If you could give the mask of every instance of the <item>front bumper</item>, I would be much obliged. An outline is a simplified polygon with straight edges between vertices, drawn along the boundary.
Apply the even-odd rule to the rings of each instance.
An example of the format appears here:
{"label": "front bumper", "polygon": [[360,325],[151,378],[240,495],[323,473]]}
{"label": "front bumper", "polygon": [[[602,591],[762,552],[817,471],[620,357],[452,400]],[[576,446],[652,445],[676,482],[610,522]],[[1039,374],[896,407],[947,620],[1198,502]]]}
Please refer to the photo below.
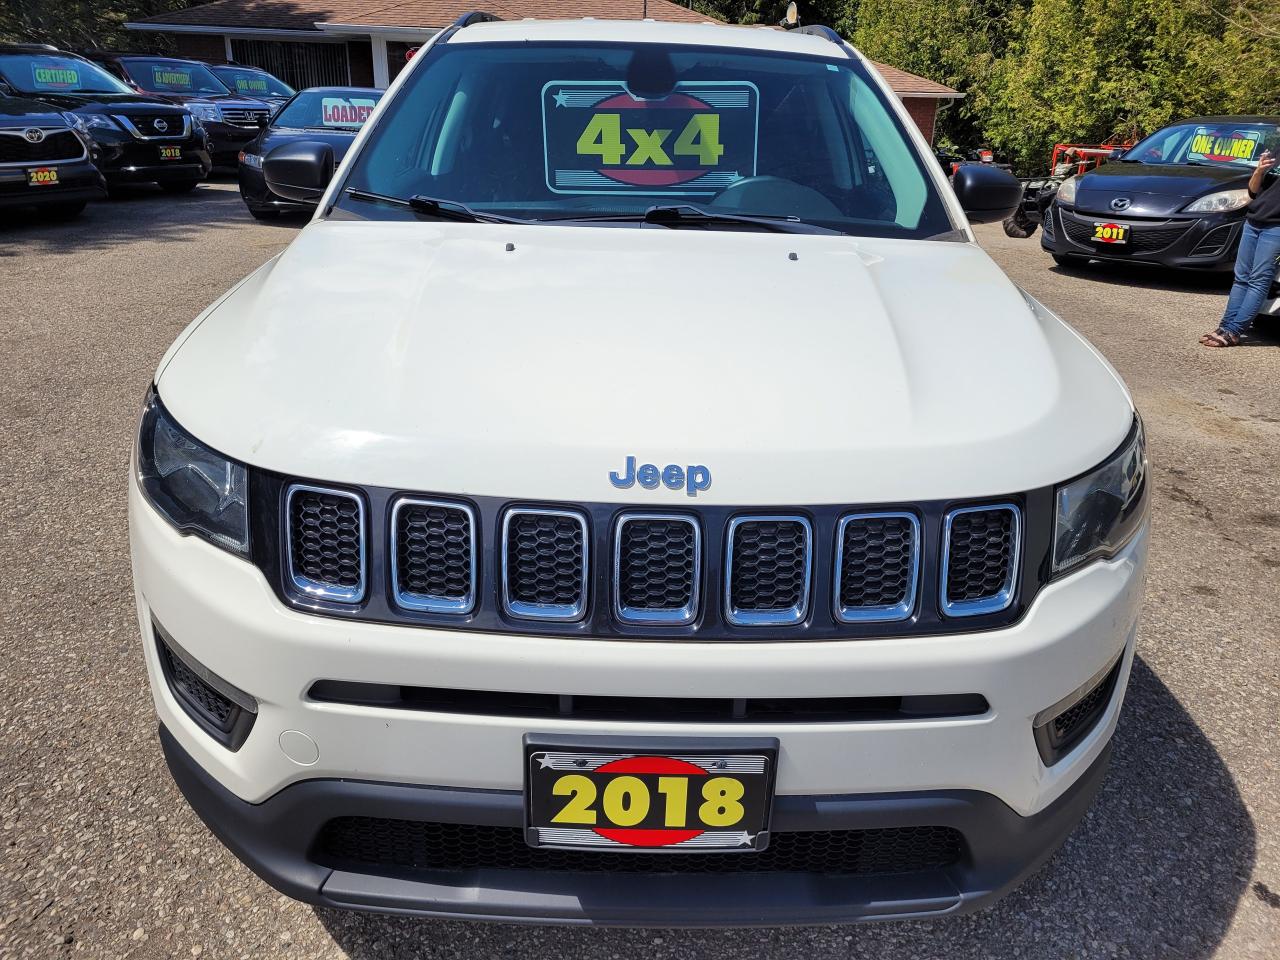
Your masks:
{"label": "front bumper", "polygon": [[[212,166],[207,138],[196,133],[186,139],[140,140],[125,133],[94,130],[94,139],[100,149],[98,165],[109,184],[201,180],[207,176]],[[174,160],[160,160],[159,146],[177,146],[181,148],[182,158]]]}
{"label": "front bumper", "polygon": [[227,123],[205,121],[204,125],[208,138],[208,148],[213,164],[218,167],[236,168],[238,164],[238,155],[245,145],[254,140],[262,132],[256,127],[242,127]]}
{"label": "front bumper", "polygon": [[773,814],[772,831],[869,830],[924,825],[954,827],[964,835],[968,855],[957,864],[900,875],[843,876],[773,873],[716,876],[555,871],[490,866],[469,870],[416,870],[369,873],[333,867],[316,854],[325,823],[336,817],[369,816],[519,829],[523,822],[523,801],[520,792],[471,791],[352,780],[316,779],[292,785],[262,804],[249,804],[232,795],[194,761],[162,725],[159,735],[170,771],[189,803],[224,844],[270,885],[301,901],[325,907],[472,919],[638,926],[675,926],[819,924],[951,914],[981,909],[1039,867],[1062,843],[1086,811],[1104,778],[1111,751],[1107,745],[1060,798],[1033,817],[1021,817],[994,797],[975,791],[778,797]]}
{"label": "front bumper", "polygon": [[[1128,219],[1120,214],[1103,215],[1080,212],[1056,202],[1047,208],[1041,239],[1041,248],[1059,255],[1084,257],[1117,262],[1138,262],[1177,268],[1228,273],[1233,269],[1244,213],[1193,215],[1157,221],[1146,219]],[[1107,244],[1090,240],[1095,223],[1112,223],[1130,226],[1131,238],[1128,244]]]}
{"label": "front bumper", "polygon": [[[1146,527],[1114,560],[1096,563],[1041,590],[1027,615],[1010,627],[984,633],[813,643],[652,643],[475,633],[318,618],[284,607],[257,568],[193,537],[181,537],[146,502],[130,482],[130,534],[144,654],[171,764],[190,801],[228,845],[272,883],[301,899],[360,908],[506,918],[651,924],[820,922],[953,911],[989,901],[1048,856],[1084,810],[1101,774],[1131,664],[1147,548]],[[963,833],[968,853],[948,868],[871,881],[814,874],[661,878],[537,873],[432,877],[396,870],[340,871],[310,858],[321,822],[347,815],[498,825],[518,824],[523,773],[522,739],[526,733],[573,736],[778,737],[776,831],[951,824]],[[672,723],[476,715],[317,702],[306,694],[321,678],[465,690],[593,694],[598,696],[839,697],[976,693],[988,699],[987,713],[959,718],[807,723]],[[215,741],[182,709],[165,681],[151,623],[159,623],[194,660],[258,701],[253,729],[235,752]],[[1032,718],[1076,689],[1120,655],[1117,687],[1095,727],[1058,762],[1046,768],[1034,742]]]}
{"label": "front bumper", "polygon": [[[98,199],[105,195],[105,185],[102,176],[92,162],[86,159],[82,161],[50,163],[0,167],[0,208],[69,203]],[[58,183],[50,185],[30,186],[27,174],[28,169],[50,167],[58,171]]]}

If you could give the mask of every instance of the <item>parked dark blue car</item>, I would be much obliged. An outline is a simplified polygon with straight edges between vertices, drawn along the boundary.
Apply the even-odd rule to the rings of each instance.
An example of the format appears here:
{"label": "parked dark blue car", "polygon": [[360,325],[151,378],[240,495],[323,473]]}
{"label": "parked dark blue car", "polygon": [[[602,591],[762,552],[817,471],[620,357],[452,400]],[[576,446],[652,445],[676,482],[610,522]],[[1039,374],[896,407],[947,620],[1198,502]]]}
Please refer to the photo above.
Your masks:
{"label": "parked dark blue car", "polygon": [[1276,152],[1280,143],[1280,116],[1221,116],[1188,119],[1165,127],[1102,166],[1064,181],[1046,218],[1041,243],[1061,265],[1082,264],[1091,259],[1140,262],[1210,271],[1231,271],[1249,197],[1245,186],[1264,148]]}

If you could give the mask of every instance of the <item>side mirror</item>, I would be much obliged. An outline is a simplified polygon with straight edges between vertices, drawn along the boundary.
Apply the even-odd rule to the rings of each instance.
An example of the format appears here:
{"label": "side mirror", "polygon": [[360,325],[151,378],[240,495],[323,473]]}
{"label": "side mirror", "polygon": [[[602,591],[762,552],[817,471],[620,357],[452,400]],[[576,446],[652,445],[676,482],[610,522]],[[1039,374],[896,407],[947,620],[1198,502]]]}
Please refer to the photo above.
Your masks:
{"label": "side mirror", "polygon": [[959,202],[971,222],[978,223],[1002,221],[1015,212],[1021,202],[1024,186],[1010,173],[993,165],[981,164],[965,164],[958,167],[952,179],[952,186]]}
{"label": "side mirror", "polygon": [[1108,159],[1115,160],[1122,158],[1127,151],[1125,148],[1118,147],[1112,149],[1108,155]]}
{"label": "side mirror", "polygon": [[263,164],[263,174],[269,189],[284,199],[305,202],[317,202],[333,177],[335,165],[333,149],[327,144],[309,141],[280,145],[265,156]]}

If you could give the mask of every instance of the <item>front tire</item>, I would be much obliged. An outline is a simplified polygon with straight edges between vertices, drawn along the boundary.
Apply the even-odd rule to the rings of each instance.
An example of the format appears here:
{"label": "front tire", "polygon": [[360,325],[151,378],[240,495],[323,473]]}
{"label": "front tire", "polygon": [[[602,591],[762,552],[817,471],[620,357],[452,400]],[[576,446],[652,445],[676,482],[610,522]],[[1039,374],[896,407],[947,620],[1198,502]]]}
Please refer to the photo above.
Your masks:
{"label": "front tire", "polygon": [[1025,239],[1033,236],[1039,225],[1028,217],[1020,207],[1016,212],[1003,221],[1003,228],[1006,235],[1012,238]]}
{"label": "front tire", "polygon": [[248,207],[250,213],[257,221],[270,221],[278,219],[280,215],[280,211],[272,209]]}
{"label": "front tire", "polygon": [[189,193],[195,189],[201,181],[199,180],[183,180],[179,181],[166,181],[159,184],[162,190],[168,193],[175,194]]}

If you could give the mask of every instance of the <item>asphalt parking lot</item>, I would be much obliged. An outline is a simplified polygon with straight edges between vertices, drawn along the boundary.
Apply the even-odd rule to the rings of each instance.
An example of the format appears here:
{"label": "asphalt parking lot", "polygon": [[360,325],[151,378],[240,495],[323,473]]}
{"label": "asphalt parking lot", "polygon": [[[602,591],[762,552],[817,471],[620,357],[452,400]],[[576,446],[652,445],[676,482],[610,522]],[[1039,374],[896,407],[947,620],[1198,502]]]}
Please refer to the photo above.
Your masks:
{"label": "asphalt parking lot", "polygon": [[1213,351],[1196,346],[1197,336],[1215,325],[1226,295],[1221,282],[1128,270],[1060,271],[1033,240],[1009,240],[997,226],[981,228],[982,242],[1015,280],[1087,335],[1128,380],[1146,420],[1155,472],[1155,535],[1145,616],[1112,770],[1094,809],[1059,854],[1024,887],[986,913],[964,918],[855,927],[698,932],[535,928],[381,918],[313,910],[271,891],[216,842],[182,800],[161,759],[134,619],[125,520],[125,478],[138,407],[158,359],[185,324],[229,285],[287,245],[298,223],[260,224],[249,218],[232,184],[222,181],[177,198],[141,191],[130,199],[97,204],[71,225],[0,221],[0,328],[5,362],[0,384],[0,470],[7,490],[0,530],[6,573],[0,580],[0,836],[0,957],[237,957],[698,958],[1045,958],[1276,958],[1280,950],[1280,342],[1260,340],[1245,348]]}

